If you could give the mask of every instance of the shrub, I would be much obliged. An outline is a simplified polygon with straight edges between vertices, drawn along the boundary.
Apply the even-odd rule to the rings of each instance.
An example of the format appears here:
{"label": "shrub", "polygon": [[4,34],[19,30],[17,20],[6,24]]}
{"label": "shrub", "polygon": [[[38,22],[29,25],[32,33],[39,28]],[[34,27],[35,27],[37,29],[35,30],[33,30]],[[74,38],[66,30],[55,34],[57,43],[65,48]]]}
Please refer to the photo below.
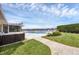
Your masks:
{"label": "shrub", "polygon": [[53,36],[57,36],[61,35],[61,32],[57,31],[55,31],[54,33],[53,31]]}
{"label": "shrub", "polygon": [[48,33],[47,36],[53,36],[53,34],[52,33]]}
{"label": "shrub", "polygon": [[46,36],[57,36],[61,35],[61,32],[57,31],[54,32],[46,34],[48,35]]}

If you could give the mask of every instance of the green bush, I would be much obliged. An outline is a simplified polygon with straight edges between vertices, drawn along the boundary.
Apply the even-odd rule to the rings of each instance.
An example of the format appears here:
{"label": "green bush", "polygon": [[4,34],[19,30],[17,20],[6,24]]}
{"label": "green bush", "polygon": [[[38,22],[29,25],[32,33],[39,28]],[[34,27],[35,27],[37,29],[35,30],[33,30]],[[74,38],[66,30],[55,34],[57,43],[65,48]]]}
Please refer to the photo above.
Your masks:
{"label": "green bush", "polygon": [[79,24],[69,24],[67,25],[63,25],[57,26],[57,30],[63,32],[68,32],[75,33],[79,33]]}
{"label": "green bush", "polygon": [[55,32],[53,32],[53,36],[57,36],[61,35],[61,32],[57,31]]}
{"label": "green bush", "polygon": [[54,32],[46,34],[48,35],[46,36],[57,36],[61,35],[61,32],[57,31]]}
{"label": "green bush", "polygon": [[52,33],[48,33],[47,36],[53,36],[53,34]]}

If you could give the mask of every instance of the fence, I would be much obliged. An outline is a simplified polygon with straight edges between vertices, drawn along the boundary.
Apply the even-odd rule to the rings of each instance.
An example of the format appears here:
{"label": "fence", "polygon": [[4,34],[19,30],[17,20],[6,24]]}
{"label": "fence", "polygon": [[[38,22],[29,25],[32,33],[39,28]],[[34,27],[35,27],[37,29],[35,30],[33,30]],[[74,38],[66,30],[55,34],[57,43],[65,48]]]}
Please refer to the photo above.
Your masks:
{"label": "fence", "polygon": [[21,32],[17,32],[19,33],[8,33],[0,35],[0,46],[3,45],[12,43],[24,40],[25,38],[25,34]]}

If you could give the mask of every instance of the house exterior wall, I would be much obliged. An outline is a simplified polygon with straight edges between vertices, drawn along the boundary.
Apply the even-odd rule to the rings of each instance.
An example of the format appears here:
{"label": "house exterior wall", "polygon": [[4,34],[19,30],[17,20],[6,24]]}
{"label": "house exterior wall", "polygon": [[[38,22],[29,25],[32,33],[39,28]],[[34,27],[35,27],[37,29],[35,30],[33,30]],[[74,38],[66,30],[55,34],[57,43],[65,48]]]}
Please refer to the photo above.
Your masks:
{"label": "house exterior wall", "polygon": [[1,9],[0,10],[0,25],[5,24],[7,24],[7,22],[5,18]]}
{"label": "house exterior wall", "polygon": [[3,32],[3,24],[7,24],[7,22],[4,16],[1,8],[0,9],[0,32]]}

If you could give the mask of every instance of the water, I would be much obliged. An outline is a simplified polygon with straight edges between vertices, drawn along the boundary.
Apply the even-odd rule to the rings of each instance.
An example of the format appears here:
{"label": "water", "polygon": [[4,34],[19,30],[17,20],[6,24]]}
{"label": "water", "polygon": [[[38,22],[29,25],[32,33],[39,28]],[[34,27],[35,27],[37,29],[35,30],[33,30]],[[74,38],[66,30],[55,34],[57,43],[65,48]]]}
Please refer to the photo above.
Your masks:
{"label": "water", "polygon": [[32,36],[45,36],[46,35],[48,31],[34,31],[36,32],[32,31],[27,31],[26,34]]}

